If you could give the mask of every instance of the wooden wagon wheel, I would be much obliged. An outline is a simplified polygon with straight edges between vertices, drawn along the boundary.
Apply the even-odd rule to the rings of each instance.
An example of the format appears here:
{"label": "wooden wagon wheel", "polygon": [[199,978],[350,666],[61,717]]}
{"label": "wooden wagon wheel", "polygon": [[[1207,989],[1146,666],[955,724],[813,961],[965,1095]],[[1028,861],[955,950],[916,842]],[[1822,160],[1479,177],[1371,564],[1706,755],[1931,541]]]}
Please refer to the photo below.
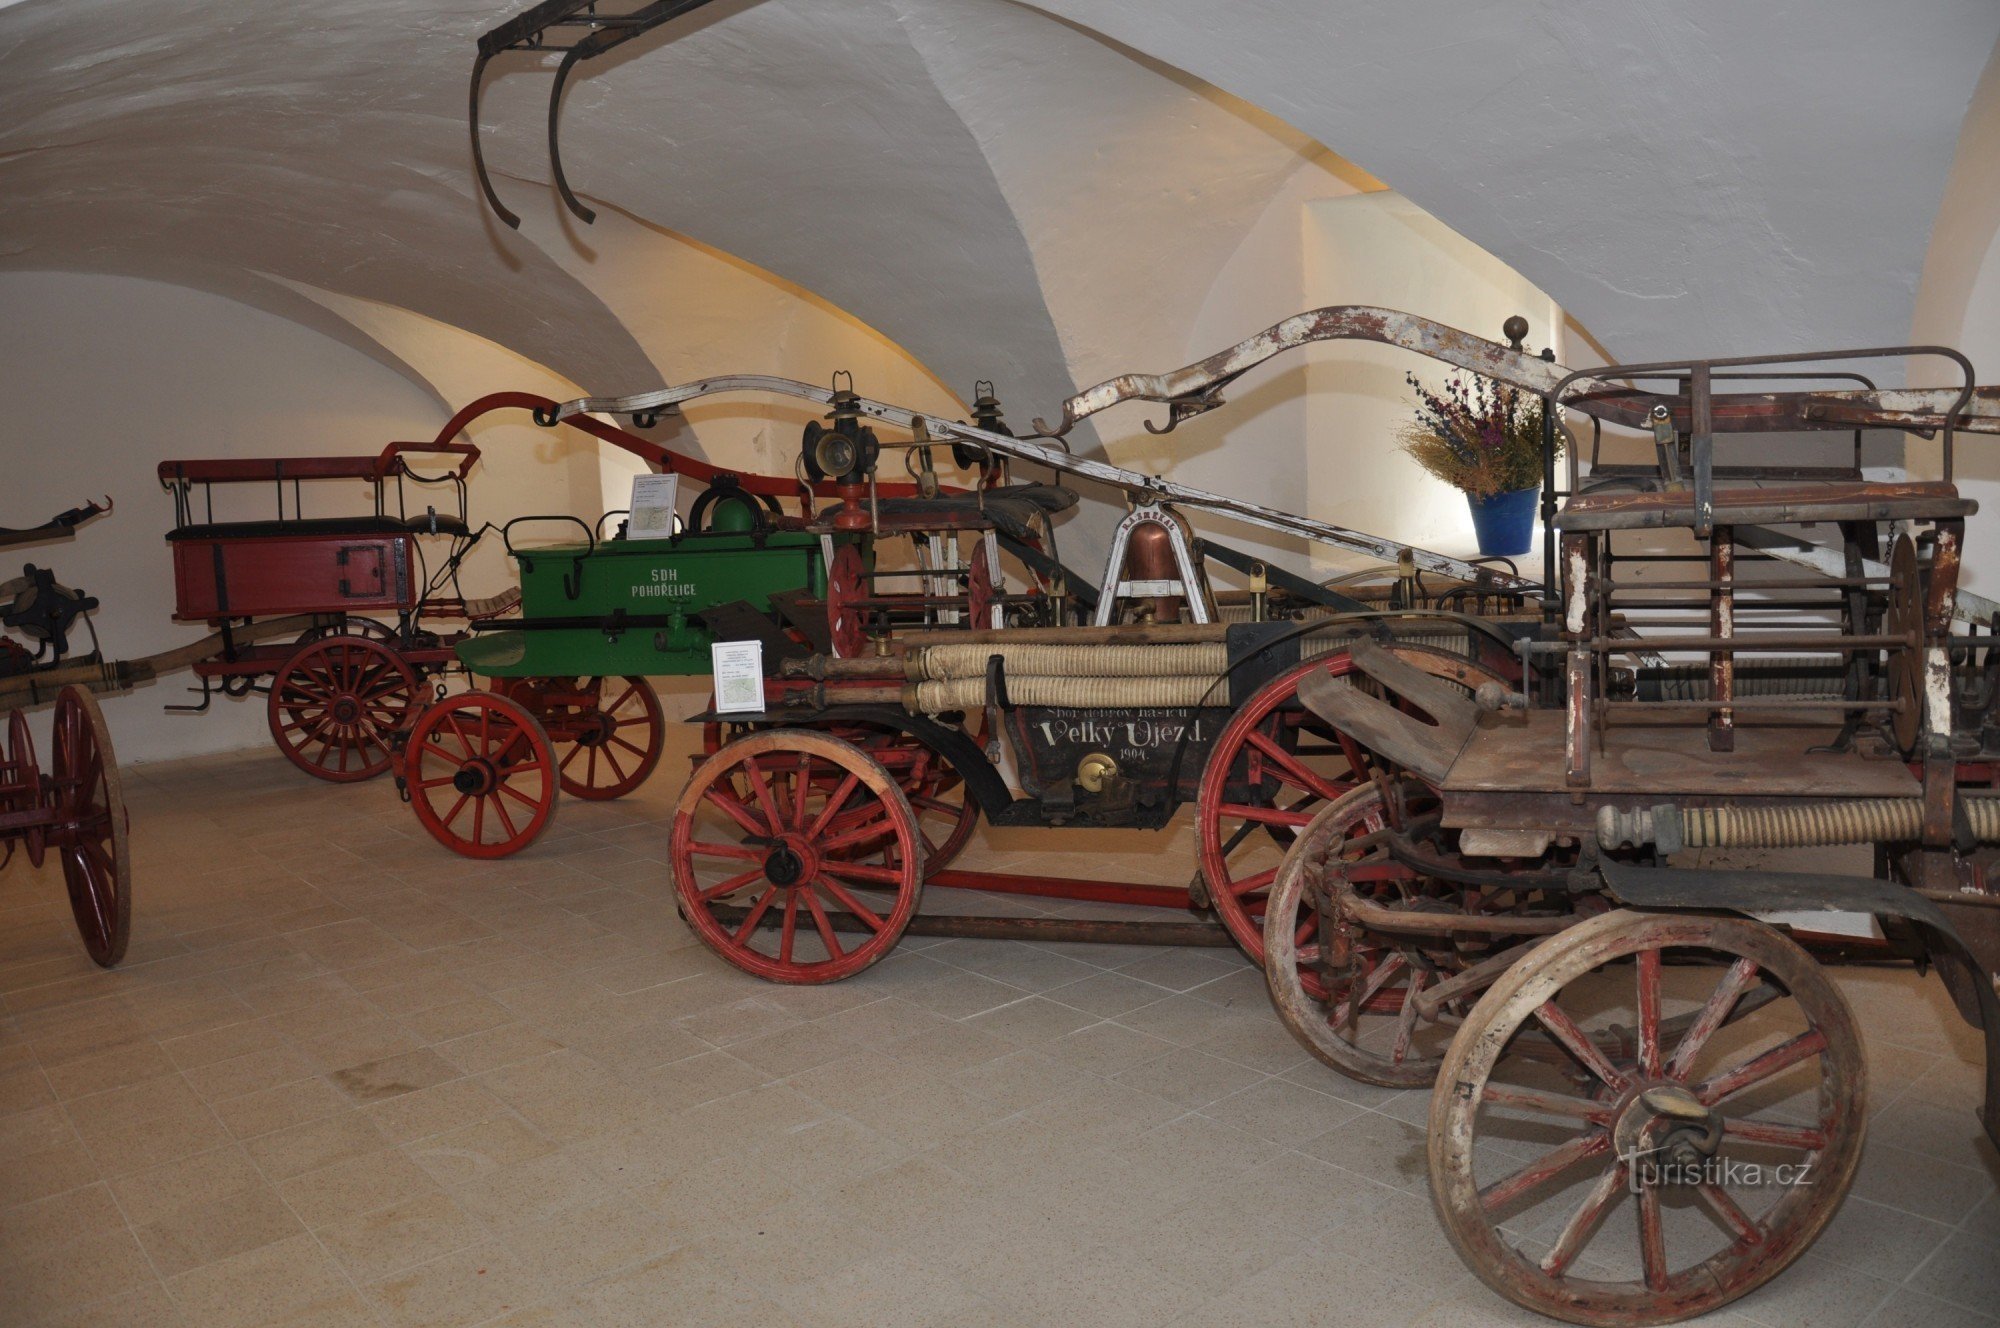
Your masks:
{"label": "wooden wagon wheel", "polygon": [[[1765,924],[1743,919],[1616,911],[1584,922],[1543,942],[1482,996],[1448,1051],[1431,1107],[1429,1160],[1433,1198],[1447,1235],[1473,1271],[1504,1296],[1539,1313],[1591,1326],[1662,1323],[1713,1310],[1760,1286],[1804,1253],[1834,1214],[1858,1165],[1866,1119],[1865,1070],[1857,1030],[1838,990],[1804,950]],[[1755,984],[1783,994],[1748,1019],[1729,1018]],[[1567,1049],[1562,1066],[1519,1050],[1527,1039]],[[1692,1018],[1664,1020],[1676,1004]],[[1630,1027],[1630,1040],[1600,1030]]]}
{"label": "wooden wagon wheel", "polygon": [[414,721],[403,752],[403,780],[420,824],[441,843],[464,856],[485,859],[505,857],[527,847],[545,830],[554,812],[559,781],[553,745],[535,717],[518,702],[495,692],[475,691],[453,695],[426,708]]}
{"label": "wooden wagon wheel", "polygon": [[268,724],[279,749],[294,765],[311,776],[335,782],[356,782],[382,775],[393,766],[393,739],[418,696],[417,673],[392,647],[367,637],[343,634],[308,642],[285,661],[275,674],[268,701]]}
{"label": "wooden wagon wheel", "polygon": [[[9,712],[5,768],[0,768],[0,814],[14,814],[37,811],[44,806],[46,787],[38,762],[29,724],[22,711],[15,709]],[[45,859],[46,826],[37,824],[26,827],[16,833],[29,862],[34,867],[40,867]],[[6,855],[0,855],[1,866],[13,852],[13,840],[6,842]]]}
{"label": "wooden wagon wheel", "polygon": [[1388,860],[1382,851],[1347,848],[1348,843],[1386,827],[1382,789],[1374,784],[1358,787],[1320,810],[1288,854],[1269,893],[1265,911],[1264,966],[1274,1005],[1286,1026],[1320,1061],[1360,1081],[1393,1087],[1423,1087],[1433,1082],[1464,1006],[1456,1003],[1427,1018],[1412,997],[1464,969],[1464,958],[1445,937],[1426,944],[1413,938],[1388,938],[1339,923],[1330,931],[1310,889],[1319,873],[1338,876],[1343,868],[1365,864],[1370,880],[1356,888],[1369,897],[1406,906],[1431,902],[1456,910],[1463,907],[1463,892],[1422,878],[1416,871]]}
{"label": "wooden wagon wheel", "polygon": [[[1262,963],[1265,899],[1276,878],[1283,855],[1319,810],[1383,769],[1384,763],[1351,737],[1332,728],[1298,700],[1299,683],[1310,677],[1353,678],[1379,695],[1387,695],[1381,683],[1358,674],[1350,654],[1343,649],[1302,663],[1267,683],[1230,718],[1209,754],[1197,796],[1199,870],[1211,905],[1232,936],[1253,961]],[[1421,646],[1393,643],[1390,648],[1400,660],[1472,691],[1498,675],[1460,655]]]}
{"label": "wooden wagon wheel", "polygon": [[501,690],[530,709],[542,725],[556,753],[560,787],[564,793],[588,800],[610,800],[626,796],[640,787],[656,768],[665,745],[664,713],[656,694],[643,677],[629,676],[621,678],[532,678],[509,680]]}
{"label": "wooden wagon wheel", "polygon": [[922,848],[915,817],[895,779],[859,747],[826,734],[805,730],[772,730],[737,738],[701,764],[684,790],[675,814],[670,845],[681,912],[703,942],[731,964],[758,977],[783,983],[816,984],[844,979],[876,963],[892,949],[917,909],[922,885]]}
{"label": "wooden wagon wheel", "polygon": [[[958,773],[945,758],[905,732],[887,726],[848,721],[814,727],[861,748],[894,777],[911,806],[924,847],[924,870],[926,879],[943,870],[960,855],[977,827],[981,811]],[[708,721],[703,728],[703,755],[695,758],[696,764],[722,748],[726,741],[753,730],[749,727]],[[840,773],[830,768],[817,771],[816,778],[838,781]],[[970,737],[982,749],[986,744],[983,716],[978,732]],[[734,796],[727,788],[718,790],[717,796]]]}
{"label": "wooden wagon wheel", "polygon": [[74,917],[90,958],[103,967],[115,966],[125,955],[130,933],[132,898],[128,844],[128,821],[114,750],[100,708],[87,690],[66,686],[59,695],[54,712],[51,792],[53,817],[50,837],[61,861]]}
{"label": "wooden wagon wheel", "polygon": [[867,652],[865,611],[858,603],[870,593],[861,554],[857,546],[849,542],[838,549],[828,569],[827,607],[828,623],[833,655],[837,658],[859,658]]}

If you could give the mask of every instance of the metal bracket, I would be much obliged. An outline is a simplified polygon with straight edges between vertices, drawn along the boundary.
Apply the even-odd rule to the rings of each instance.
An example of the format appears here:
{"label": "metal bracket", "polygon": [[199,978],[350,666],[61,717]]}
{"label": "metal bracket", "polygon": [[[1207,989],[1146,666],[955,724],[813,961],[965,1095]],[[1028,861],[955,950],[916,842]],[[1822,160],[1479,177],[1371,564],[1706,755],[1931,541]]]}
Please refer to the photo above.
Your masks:
{"label": "metal bracket", "polygon": [[[560,157],[559,120],[561,98],[568,77],[575,64],[601,55],[673,19],[705,5],[710,0],[654,0],[623,12],[600,12],[599,0],[544,0],[483,34],[478,40],[469,93],[469,123],[474,170],[482,192],[495,214],[509,227],[519,229],[520,218],[500,201],[493,187],[483,158],[479,118],[481,88],[486,65],[494,56],[515,51],[560,52],[563,58],[555,68],[548,110],[548,133],[551,169],[555,185],[566,207],[588,225],[597,215],[577,198],[567,181]],[[552,44],[551,37],[567,29],[582,29],[582,34],[566,45]]]}

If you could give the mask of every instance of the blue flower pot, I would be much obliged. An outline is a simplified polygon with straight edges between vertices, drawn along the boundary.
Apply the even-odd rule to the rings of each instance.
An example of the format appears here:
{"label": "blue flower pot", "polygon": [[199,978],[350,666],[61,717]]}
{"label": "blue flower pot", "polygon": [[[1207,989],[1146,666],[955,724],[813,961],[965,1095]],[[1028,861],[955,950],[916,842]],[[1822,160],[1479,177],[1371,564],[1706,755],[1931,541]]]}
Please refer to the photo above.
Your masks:
{"label": "blue flower pot", "polygon": [[1514,556],[1528,553],[1531,549],[1541,490],[1539,485],[1531,488],[1502,493],[1483,498],[1466,494],[1475,530],[1479,552],[1486,556]]}

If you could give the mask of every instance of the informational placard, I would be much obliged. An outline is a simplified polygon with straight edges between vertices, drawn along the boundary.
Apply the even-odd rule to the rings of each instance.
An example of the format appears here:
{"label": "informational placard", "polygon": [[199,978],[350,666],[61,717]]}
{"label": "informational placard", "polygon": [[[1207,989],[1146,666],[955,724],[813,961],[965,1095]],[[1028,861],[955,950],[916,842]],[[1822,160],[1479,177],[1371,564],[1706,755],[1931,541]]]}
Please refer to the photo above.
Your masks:
{"label": "informational placard", "polygon": [[758,713],[764,710],[762,642],[754,640],[712,643],[712,673],[715,699],[714,710],[718,714]]}
{"label": "informational placard", "polygon": [[679,475],[673,473],[636,475],[633,479],[627,532],[630,538],[665,538],[673,535]]}

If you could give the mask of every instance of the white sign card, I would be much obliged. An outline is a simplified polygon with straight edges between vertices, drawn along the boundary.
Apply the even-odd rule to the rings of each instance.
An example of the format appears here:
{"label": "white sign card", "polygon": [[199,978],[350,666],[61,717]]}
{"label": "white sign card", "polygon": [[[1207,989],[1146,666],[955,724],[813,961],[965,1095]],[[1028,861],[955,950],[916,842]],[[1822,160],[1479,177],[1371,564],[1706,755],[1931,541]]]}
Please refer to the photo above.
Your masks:
{"label": "white sign card", "polygon": [[714,711],[719,714],[759,713],[764,710],[762,643],[756,640],[712,643],[712,672],[715,698]]}
{"label": "white sign card", "polygon": [[627,533],[630,538],[666,538],[674,533],[679,475],[672,473],[662,474],[641,474],[633,477]]}

